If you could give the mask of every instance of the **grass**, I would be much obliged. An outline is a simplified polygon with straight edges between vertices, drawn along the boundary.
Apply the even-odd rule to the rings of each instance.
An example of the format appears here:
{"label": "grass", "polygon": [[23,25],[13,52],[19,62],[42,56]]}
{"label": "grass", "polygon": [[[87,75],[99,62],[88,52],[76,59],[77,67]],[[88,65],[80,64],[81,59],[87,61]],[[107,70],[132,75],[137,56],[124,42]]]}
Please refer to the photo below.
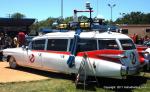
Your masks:
{"label": "grass", "polygon": [[[49,76],[49,79],[45,80],[37,81],[25,82],[1,83],[0,84],[0,92],[84,92],[84,88],[80,86],[79,87],[81,88],[76,88],[75,85],[74,80],[70,75],[57,73],[45,72],[44,71],[30,70],[30,72],[38,74],[45,76]],[[142,76],[130,77],[126,80],[120,80],[104,78],[98,78],[99,84],[98,86],[96,83],[91,82],[90,81],[86,87],[85,92],[112,92],[116,91],[123,92],[121,91],[130,92],[149,92],[150,88],[150,73],[147,73],[144,77]],[[28,69],[24,69],[21,71],[28,71]]]}
{"label": "grass", "polygon": [[15,83],[1,84],[0,87],[0,92],[71,92],[71,91],[75,92],[73,89],[72,91],[73,87],[73,86],[71,82],[69,81],[62,80],[56,79],[50,79],[48,80],[39,81],[31,82],[25,82]]}

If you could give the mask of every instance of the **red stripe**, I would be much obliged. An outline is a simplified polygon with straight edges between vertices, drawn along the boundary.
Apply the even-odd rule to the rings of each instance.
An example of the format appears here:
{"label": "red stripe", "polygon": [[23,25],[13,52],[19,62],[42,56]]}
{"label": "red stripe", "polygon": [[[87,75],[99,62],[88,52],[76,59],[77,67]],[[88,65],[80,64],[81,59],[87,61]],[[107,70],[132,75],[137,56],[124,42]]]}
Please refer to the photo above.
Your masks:
{"label": "red stripe", "polygon": [[[108,61],[112,60],[110,61],[114,62],[120,63],[120,60],[117,58],[110,57],[100,56],[98,55],[102,54],[109,54],[107,55],[111,54],[116,55],[123,54],[124,51],[120,50],[97,50],[93,51],[79,52],[78,51],[77,56],[82,56],[80,57],[84,56],[85,52],[88,56],[88,57],[96,59],[108,60]],[[34,52],[40,52],[51,53],[60,54],[69,55],[72,53],[63,51],[58,51],[44,50],[31,50]]]}

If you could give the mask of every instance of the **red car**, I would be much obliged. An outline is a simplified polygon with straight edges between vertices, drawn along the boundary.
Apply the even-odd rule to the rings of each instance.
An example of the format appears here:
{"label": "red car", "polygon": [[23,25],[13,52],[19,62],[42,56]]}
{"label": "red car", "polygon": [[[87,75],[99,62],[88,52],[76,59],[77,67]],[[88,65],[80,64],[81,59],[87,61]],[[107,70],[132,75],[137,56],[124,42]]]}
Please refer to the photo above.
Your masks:
{"label": "red car", "polygon": [[[150,64],[148,63],[150,63],[148,59],[147,58],[148,55],[150,55],[149,53],[145,51],[148,47],[140,45],[137,45],[137,49],[139,54],[139,59],[142,67],[143,66],[145,68],[149,69],[150,67],[149,66]],[[145,62],[147,63],[144,63]]]}

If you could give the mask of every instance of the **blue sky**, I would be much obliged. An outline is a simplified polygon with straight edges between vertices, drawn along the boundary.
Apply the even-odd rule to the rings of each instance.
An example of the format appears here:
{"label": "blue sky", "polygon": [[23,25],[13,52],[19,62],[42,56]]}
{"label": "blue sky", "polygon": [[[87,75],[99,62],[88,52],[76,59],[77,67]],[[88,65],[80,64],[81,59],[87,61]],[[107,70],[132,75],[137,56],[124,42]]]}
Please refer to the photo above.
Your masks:
{"label": "blue sky", "polygon": [[[140,11],[146,13],[150,13],[150,2],[149,0],[63,0],[64,2],[64,14],[63,12],[64,17],[73,16],[73,11],[74,9],[81,10],[85,10],[85,2],[90,1],[93,8],[94,12],[92,16],[93,17],[97,16],[97,14],[101,15],[105,18],[103,19],[109,20],[110,18],[110,7],[108,7],[108,3],[112,4],[116,4],[116,5],[113,9],[113,20],[117,19],[117,18],[121,17],[120,13],[129,13],[133,11]],[[60,17],[61,15],[60,8],[60,4],[61,0],[0,0],[0,17],[8,17],[9,15],[14,13],[17,12],[24,14],[27,18],[35,18],[39,20],[44,20],[48,18],[49,17]],[[85,14],[81,14],[78,15],[88,15],[87,13]],[[98,1],[98,3],[96,2]]]}

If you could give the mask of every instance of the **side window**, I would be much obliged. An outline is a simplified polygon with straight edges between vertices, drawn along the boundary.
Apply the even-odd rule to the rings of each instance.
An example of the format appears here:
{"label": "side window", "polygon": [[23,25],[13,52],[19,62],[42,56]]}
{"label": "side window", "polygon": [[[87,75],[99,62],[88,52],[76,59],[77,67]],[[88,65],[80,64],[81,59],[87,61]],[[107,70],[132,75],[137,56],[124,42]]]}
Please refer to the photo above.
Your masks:
{"label": "side window", "polygon": [[119,49],[119,47],[116,41],[117,40],[108,40],[110,39],[106,40],[108,39],[102,39],[104,40],[99,40],[99,49]]}
{"label": "side window", "polygon": [[122,46],[123,50],[131,50],[136,49],[136,48],[133,42],[131,41],[133,40],[127,39],[124,39],[120,40],[120,42]]}
{"label": "side window", "polygon": [[[97,50],[97,41],[94,39],[80,39],[79,43],[78,41],[77,52],[90,51]],[[71,51],[72,46],[73,44],[73,40],[71,40],[70,47],[69,51]]]}
{"label": "side window", "polygon": [[67,51],[68,39],[48,39],[47,50],[58,51]]}
{"label": "side window", "polygon": [[32,41],[32,50],[44,50],[45,46],[45,39],[40,39],[42,40],[36,40]]}

